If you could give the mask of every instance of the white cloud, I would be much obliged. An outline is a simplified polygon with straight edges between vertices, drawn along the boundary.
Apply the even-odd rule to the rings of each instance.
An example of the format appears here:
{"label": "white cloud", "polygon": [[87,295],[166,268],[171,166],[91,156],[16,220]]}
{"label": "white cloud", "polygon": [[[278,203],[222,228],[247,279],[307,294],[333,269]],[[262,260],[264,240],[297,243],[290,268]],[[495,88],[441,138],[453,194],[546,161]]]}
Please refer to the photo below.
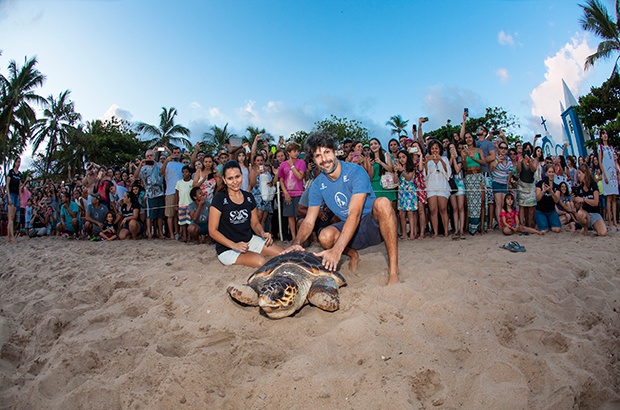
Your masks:
{"label": "white cloud", "polygon": [[193,109],[201,109],[202,107],[200,103],[195,101],[191,103],[190,104],[190,108]]}
{"label": "white cloud", "polygon": [[530,128],[541,132],[540,119],[542,115],[547,121],[547,126],[556,143],[560,143],[564,138],[563,134],[560,107],[560,102],[564,103],[564,97],[562,83],[562,78],[577,99],[580,92],[580,88],[584,81],[592,72],[585,72],[583,68],[586,57],[596,51],[588,44],[586,38],[581,35],[576,35],[554,55],[546,58],[544,62],[546,69],[544,76],[545,80],[535,87],[530,94],[531,104],[531,111]]}
{"label": "white cloud", "polygon": [[133,116],[129,111],[122,109],[117,105],[113,103],[108,109],[104,115],[102,119],[109,120],[113,117],[129,121],[133,118]]}
{"label": "white cloud", "polygon": [[215,119],[223,117],[222,116],[222,114],[219,108],[217,107],[212,107],[208,109],[209,115],[209,116]]}
{"label": "white cloud", "polygon": [[[484,115],[487,102],[479,95],[473,91],[453,86],[431,86],[426,89],[426,94],[424,97],[424,106],[427,111],[423,116],[429,116],[429,124],[425,125],[425,129],[430,130],[438,128],[446,124],[446,122],[449,118],[453,124],[461,124],[463,109],[468,108],[471,117],[479,117]],[[415,122],[418,122],[416,117]]]}
{"label": "white cloud", "polygon": [[508,34],[507,35],[504,31],[500,31],[498,34],[498,40],[499,44],[503,46],[505,45],[514,46],[515,44],[514,40],[512,35]]}
{"label": "white cloud", "polygon": [[508,82],[509,78],[510,78],[508,70],[505,68],[498,68],[495,73],[502,83],[504,83]]}

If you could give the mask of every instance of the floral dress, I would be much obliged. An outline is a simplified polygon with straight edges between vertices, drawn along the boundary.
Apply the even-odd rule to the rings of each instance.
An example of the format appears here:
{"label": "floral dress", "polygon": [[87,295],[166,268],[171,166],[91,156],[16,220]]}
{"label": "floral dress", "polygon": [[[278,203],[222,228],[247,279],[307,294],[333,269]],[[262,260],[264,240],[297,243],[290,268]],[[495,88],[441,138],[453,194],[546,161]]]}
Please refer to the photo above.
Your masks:
{"label": "floral dress", "polygon": [[[273,213],[273,201],[265,201],[261,195],[260,186],[260,172],[256,177],[256,181],[251,191],[254,196],[257,209],[269,213]],[[268,177],[268,182],[272,182],[273,178],[270,172],[264,172]]]}
{"label": "floral dress", "polygon": [[424,204],[428,203],[427,199],[427,195],[425,179],[422,171],[419,170],[419,159],[414,161],[415,173],[413,180],[417,190],[416,190],[418,201]]}
{"label": "floral dress", "polygon": [[217,179],[215,177],[213,173],[204,180],[200,186],[201,191],[203,192],[207,204],[211,204],[214,194],[217,183]]}
{"label": "floral dress", "polygon": [[415,183],[413,179],[410,181],[406,179],[402,171],[399,176],[398,204],[398,211],[409,211],[413,212],[418,210],[418,200],[417,191]]}

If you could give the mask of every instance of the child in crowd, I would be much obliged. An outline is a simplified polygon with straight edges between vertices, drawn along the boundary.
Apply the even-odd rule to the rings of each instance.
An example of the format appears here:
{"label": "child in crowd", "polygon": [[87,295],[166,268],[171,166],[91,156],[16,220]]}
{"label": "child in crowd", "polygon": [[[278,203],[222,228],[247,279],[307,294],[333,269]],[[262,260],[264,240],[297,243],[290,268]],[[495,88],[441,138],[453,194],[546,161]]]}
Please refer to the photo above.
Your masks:
{"label": "child in crowd", "polygon": [[176,201],[178,205],[178,214],[179,224],[181,228],[181,235],[184,242],[188,242],[187,227],[193,222],[189,212],[189,205],[192,201],[190,194],[193,186],[193,182],[191,172],[189,166],[183,166],[182,171],[182,175],[183,179],[178,181],[175,188],[176,196]]}
{"label": "child in crowd", "polygon": [[107,241],[111,241],[117,239],[117,231],[116,226],[114,223],[114,215],[112,212],[108,212],[105,218],[105,222],[102,230],[99,235],[103,240]]}
{"label": "child in crowd", "polygon": [[31,198],[28,198],[27,203],[25,210],[25,229],[27,234],[29,234],[29,232],[32,227],[31,220],[32,220],[33,212],[33,202]]}
{"label": "child in crowd", "polygon": [[500,214],[500,226],[504,235],[512,235],[512,234],[525,232],[530,233],[541,234],[537,229],[530,228],[520,224],[519,217],[519,212],[514,207],[514,196],[510,193],[506,193],[504,200],[503,208]]}
{"label": "child in crowd", "polygon": [[[410,154],[404,150],[398,152],[395,161],[395,169],[399,174],[398,207],[401,230],[401,234],[400,239],[406,239],[415,240],[417,232],[417,217],[418,203],[417,190],[413,179],[415,175],[415,166],[412,158]],[[406,219],[408,219],[410,228],[409,237],[407,237]]]}

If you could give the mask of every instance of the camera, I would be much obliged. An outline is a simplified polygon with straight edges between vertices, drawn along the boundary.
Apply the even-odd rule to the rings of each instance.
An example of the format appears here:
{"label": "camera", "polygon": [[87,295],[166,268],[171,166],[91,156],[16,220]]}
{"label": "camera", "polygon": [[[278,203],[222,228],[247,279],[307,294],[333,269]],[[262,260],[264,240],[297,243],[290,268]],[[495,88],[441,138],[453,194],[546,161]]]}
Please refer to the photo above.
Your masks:
{"label": "camera", "polygon": [[152,165],[150,166],[154,165],[155,161],[153,160],[145,160],[145,164],[148,165]]}
{"label": "camera", "polygon": [[490,134],[495,136],[500,134],[500,131],[496,130],[494,130],[491,132],[492,133]]}
{"label": "camera", "polygon": [[527,157],[530,157],[531,155],[531,150],[529,149],[525,149],[527,150],[523,150],[523,155]]}
{"label": "camera", "polygon": [[408,152],[411,154],[418,154],[419,152],[419,148],[417,146],[413,146],[408,149]]}
{"label": "camera", "polygon": [[337,151],[336,149],[336,156],[340,157],[344,155],[344,151],[342,149],[338,149]]}
{"label": "camera", "polygon": [[262,172],[264,171],[264,166],[262,165],[259,166],[259,171]]}

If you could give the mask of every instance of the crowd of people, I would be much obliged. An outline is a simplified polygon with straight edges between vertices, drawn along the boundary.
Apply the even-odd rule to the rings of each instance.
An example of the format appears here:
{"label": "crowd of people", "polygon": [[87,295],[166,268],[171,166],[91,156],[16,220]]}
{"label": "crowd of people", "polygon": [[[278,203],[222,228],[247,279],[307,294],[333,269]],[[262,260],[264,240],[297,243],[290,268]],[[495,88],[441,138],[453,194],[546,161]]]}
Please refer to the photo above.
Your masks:
{"label": "crowd of people", "polygon": [[[605,236],[609,228],[617,230],[618,152],[610,146],[607,131],[601,131],[598,149],[590,156],[577,158],[566,153],[545,157],[536,135],[533,142],[509,144],[502,130],[489,130],[481,124],[474,133],[466,132],[468,116],[464,112],[461,132],[440,141],[424,135],[422,128],[428,118],[420,118],[411,135],[389,140],[386,150],[376,137],[365,142],[346,140],[337,143],[322,134],[319,145],[302,147],[294,142],[270,145],[261,133],[249,144],[233,147],[228,144],[215,155],[203,152],[199,143],[189,156],[177,148],[159,147],[146,151],[144,158],[116,167],[107,168],[90,162],[84,173],[59,184],[49,180],[35,182],[22,177],[19,158],[8,173],[5,186],[0,191],[0,202],[9,242],[13,242],[18,235],[38,236],[55,235],[101,241],[147,238],[173,239],[199,243],[215,242],[219,260],[226,264],[263,265],[265,257],[284,251],[273,243],[278,232],[285,232],[279,239],[300,247],[314,240],[328,249],[339,248],[322,255],[328,266],[343,253],[350,256],[353,267],[357,264],[359,244],[343,243],[343,238],[366,236],[364,246],[378,242],[369,236],[374,220],[389,224],[384,204],[389,204],[395,223],[394,234],[402,240],[434,238],[440,235],[458,240],[497,229],[505,235],[523,235],[580,230],[585,234],[592,230],[599,236]],[[333,174],[344,172],[344,179],[355,178],[354,189],[342,198],[320,195],[331,183],[342,184]],[[379,224],[375,230],[385,242],[385,233]],[[367,179],[370,187],[368,192],[359,183]],[[333,160],[325,155],[324,149],[333,150]],[[364,200],[355,195],[365,191]],[[370,214],[371,220],[359,222]],[[392,245],[386,241],[389,254]],[[374,203],[382,205],[374,211]],[[397,267],[390,274],[397,275]]]}

